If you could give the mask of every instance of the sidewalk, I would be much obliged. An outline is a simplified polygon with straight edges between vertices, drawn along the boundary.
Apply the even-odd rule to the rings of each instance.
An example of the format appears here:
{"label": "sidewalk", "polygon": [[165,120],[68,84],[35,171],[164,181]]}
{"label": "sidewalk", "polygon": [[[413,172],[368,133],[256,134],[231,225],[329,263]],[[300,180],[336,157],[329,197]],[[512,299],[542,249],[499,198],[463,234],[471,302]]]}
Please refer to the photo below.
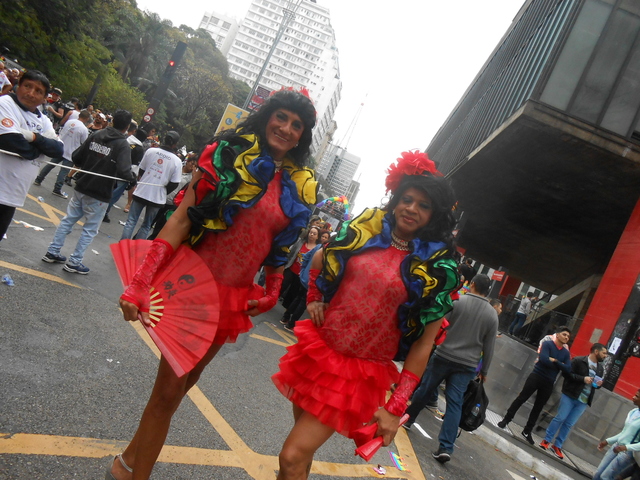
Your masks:
{"label": "sidewalk", "polygon": [[[502,415],[487,409],[485,423],[480,428],[471,433],[476,435],[499,451],[512,458],[522,465],[537,472],[546,480],[564,480],[568,479],[566,469],[576,472],[573,478],[580,479],[591,479],[597,467],[565,451],[563,460],[556,457],[550,450],[546,451],[539,447],[539,444],[544,438],[532,433],[536,445],[530,445],[521,435],[523,427],[513,422],[503,429],[497,426],[498,422],[502,419]],[[446,411],[446,404],[444,393],[440,390],[438,404],[441,411]]]}
{"label": "sidewalk", "polygon": [[532,433],[536,445],[530,445],[521,435],[523,427],[512,422],[503,429],[497,426],[498,422],[502,420],[502,416],[487,409],[485,424],[486,428],[481,427],[475,433],[500,451],[517,459],[520,463],[541,473],[545,478],[562,480],[566,479],[566,474],[558,470],[558,466],[562,465],[589,479],[593,477],[597,467],[563,450],[564,459],[559,459],[549,450],[544,450],[538,446],[544,438]]}

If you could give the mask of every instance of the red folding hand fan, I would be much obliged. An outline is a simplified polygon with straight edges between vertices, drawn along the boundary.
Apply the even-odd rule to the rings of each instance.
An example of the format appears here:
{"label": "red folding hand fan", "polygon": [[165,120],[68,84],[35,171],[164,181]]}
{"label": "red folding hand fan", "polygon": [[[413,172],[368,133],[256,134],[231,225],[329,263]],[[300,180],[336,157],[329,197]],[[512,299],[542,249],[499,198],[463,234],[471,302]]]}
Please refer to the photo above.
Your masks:
{"label": "red folding hand fan", "polygon": [[[216,283],[211,273],[200,257],[188,247],[182,245],[178,249],[168,265],[156,274],[152,282],[150,309],[149,314],[152,326],[143,325],[178,377],[182,376],[190,371],[207,352],[213,341],[217,330],[219,318],[219,297]],[[125,288],[129,285],[138,267],[142,263],[151,244],[150,240],[123,240],[110,246],[119,275]]]}

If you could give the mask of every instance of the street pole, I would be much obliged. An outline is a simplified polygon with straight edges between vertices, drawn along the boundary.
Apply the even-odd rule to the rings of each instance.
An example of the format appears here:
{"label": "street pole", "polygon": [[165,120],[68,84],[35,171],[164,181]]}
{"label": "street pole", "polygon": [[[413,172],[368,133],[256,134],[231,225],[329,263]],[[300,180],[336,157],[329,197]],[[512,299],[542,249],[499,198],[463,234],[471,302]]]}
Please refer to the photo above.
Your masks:
{"label": "street pole", "polygon": [[287,4],[283,9],[283,18],[270,49],[259,73],[254,83],[252,88],[243,105],[242,108],[246,110],[258,87],[261,79],[280,40],[286,29],[290,23],[295,17],[295,13],[302,2],[302,0],[289,0]]}

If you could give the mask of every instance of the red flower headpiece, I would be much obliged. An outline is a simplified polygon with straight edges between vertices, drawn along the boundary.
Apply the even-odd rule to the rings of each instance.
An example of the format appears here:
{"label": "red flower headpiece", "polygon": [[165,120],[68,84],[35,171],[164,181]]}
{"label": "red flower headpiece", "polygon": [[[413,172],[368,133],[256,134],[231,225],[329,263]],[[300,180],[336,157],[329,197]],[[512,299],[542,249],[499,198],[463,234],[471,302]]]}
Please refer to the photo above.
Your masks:
{"label": "red flower headpiece", "polygon": [[306,87],[301,87],[297,90],[290,86],[288,87],[283,86],[280,90],[275,90],[270,93],[270,96],[280,91],[291,91],[299,93],[306,97],[313,103],[308,90]]}
{"label": "red flower headpiece", "polygon": [[427,154],[416,150],[416,151],[403,152],[401,158],[398,158],[396,164],[391,164],[387,171],[388,174],[385,183],[387,190],[387,194],[390,190],[393,193],[399,187],[403,175],[422,175],[443,176],[437,169],[434,162],[428,158]]}

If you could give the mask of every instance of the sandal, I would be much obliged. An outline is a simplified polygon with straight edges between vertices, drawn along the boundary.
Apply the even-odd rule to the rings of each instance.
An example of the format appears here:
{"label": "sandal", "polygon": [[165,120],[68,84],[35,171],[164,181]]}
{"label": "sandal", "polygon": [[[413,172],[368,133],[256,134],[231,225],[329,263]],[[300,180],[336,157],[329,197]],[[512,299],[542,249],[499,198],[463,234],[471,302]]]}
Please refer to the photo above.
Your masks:
{"label": "sandal", "polygon": [[[131,473],[133,473],[133,469],[128,466],[125,462],[122,457],[122,454],[117,454],[114,458],[114,463],[117,458],[124,469]],[[105,476],[105,480],[118,480],[112,475],[111,471],[113,464],[112,465],[112,466],[108,468]]]}

